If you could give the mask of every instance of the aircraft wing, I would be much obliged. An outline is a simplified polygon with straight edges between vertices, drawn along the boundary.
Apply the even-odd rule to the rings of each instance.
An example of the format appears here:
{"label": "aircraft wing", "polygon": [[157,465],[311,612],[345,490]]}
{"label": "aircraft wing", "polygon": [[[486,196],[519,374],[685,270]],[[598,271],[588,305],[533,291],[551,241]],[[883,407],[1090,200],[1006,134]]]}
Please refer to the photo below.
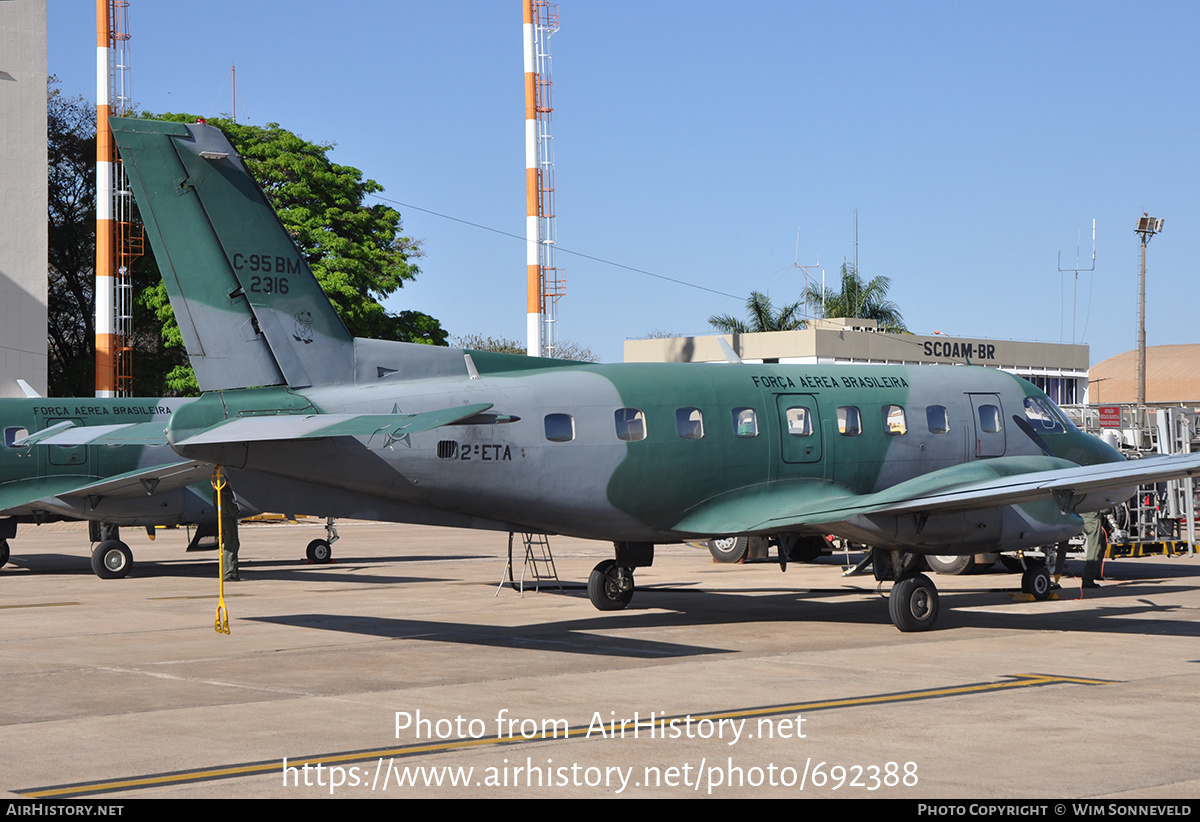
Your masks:
{"label": "aircraft wing", "polygon": [[213,472],[213,465],[193,460],[183,460],[131,471],[102,479],[78,487],[58,496],[139,497],[172,490],[208,480]]}
{"label": "aircraft wing", "polygon": [[763,532],[827,525],[862,515],[889,515],[954,512],[989,508],[1055,498],[1067,506],[1073,498],[1085,494],[1112,492],[1108,501],[1115,505],[1140,484],[1200,475],[1200,453],[1085,466],[1049,456],[1008,457],[980,460],[935,471],[872,494],[857,494],[845,488],[813,480],[757,486],[710,500],[689,511],[674,528],[703,535]]}
{"label": "aircraft wing", "polygon": [[85,483],[89,482],[89,478],[77,476],[63,476],[59,477],[46,477],[18,480],[0,485],[0,515],[8,516],[33,513],[37,510],[42,510],[43,506],[33,505],[40,500],[48,499],[65,494]]}
{"label": "aircraft wing", "polygon": [[53,476],[18,480],[0,485],[0,515],[30,514],[40,510],[55,510],[63,505],[54,501],[94,497],[141,497],[177,489],[207,479],[213,468],[205,463],[189,460],[174,462],[140,469],[101,479],[80,475]]}

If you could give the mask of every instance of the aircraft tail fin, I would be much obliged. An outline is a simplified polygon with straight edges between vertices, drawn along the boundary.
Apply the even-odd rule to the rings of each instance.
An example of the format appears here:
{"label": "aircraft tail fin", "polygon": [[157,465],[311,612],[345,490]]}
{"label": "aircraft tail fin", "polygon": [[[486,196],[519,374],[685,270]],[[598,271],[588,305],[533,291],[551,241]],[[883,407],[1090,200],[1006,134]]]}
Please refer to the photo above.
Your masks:
{"label": "aircraft tail fin", "polygon": [[222,131],[208,125],[110,117],[111,127],[199,383],[203,390],[279,385],[299,388],[353,380],[355,344],[262,191]]}

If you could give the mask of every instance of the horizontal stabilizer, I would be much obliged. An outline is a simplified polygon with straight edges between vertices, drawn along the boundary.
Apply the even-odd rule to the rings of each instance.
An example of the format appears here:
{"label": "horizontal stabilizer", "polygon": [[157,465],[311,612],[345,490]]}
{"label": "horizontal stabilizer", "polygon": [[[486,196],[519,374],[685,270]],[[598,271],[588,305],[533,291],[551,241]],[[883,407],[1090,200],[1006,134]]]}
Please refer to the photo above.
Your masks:
{"label": "horizontal stabilizer", "polygon": [[128,445],[151,446],[167,444],[164,421],[129,424],[78,426],[69,420],[44,429],[15,442],[16,446],[34,445],[76,446],[85,445]]}
{"label": "horizontal stabilizer", "polygon": [[414,414],[366,414],[362,415],[332,414],[286,415],[244,417],[222,422],[173,442],[176,447],[219,444],[341,437],[383,437],[382,447],[406,436],[466,420],[491,408],[493,404],[483,403]]}

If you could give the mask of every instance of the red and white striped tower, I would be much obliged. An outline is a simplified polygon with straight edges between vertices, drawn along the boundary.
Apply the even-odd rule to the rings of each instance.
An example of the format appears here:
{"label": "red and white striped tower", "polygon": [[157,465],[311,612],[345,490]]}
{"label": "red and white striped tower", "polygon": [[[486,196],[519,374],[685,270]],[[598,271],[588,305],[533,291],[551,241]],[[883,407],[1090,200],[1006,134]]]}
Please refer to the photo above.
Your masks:
{"label": "red and white striped tower", "polygon": [[527,353],[531,356],[541,356],[543,352],[543,318],[541,302],[541,272],[539,258],[540,244],[538,142],[536,57],[535,53],[534,0],[522,0],[523,10],[525,119],[527,207]]}
{"label": "red and white striped tower", "polygon": [[95,241],[95,303],[96,397],[116,397],[116,341],[113,237],[115,233],[113,210],[114,145],[108,117],[111,111],[110,89],[111,85],[110,75],[112,62],[110,0],[96,0],[97,42],[97,144],[96,189],[97,219]]}
{"label": "red and white striped tower", "polygon": [[544,0],[523,0],[525,61],[527,216],[527,350],[530,355],[553,356],[558,347],[557,302],[565,292],[565,281],[556,263],[556,236],[554,162],[552,131],[552,93],[550,36],[558,30],[557,4]]}
{"label": "red and white striped tower", "polygon": [[109,115],[125,116],[131,104],[128,85],[128,0],[97,0],[97,198],[95,311],[96,397],[130,396],[132,392],[132,301],[131,266],[144,251],[144,236],[140,227],[133,222],[132,210],[133,202],[111,133]]}

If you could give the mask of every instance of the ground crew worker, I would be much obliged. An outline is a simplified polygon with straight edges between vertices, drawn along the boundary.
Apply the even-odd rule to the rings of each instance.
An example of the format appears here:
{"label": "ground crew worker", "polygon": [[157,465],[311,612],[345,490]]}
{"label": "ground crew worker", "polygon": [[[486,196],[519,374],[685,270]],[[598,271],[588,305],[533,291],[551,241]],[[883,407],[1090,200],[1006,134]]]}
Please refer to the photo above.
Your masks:
{"label": "ground crew worker", "polygon": [[217,496],[219,494],[220,532],[223,543],[222,549],[223,579],[227,581],[240,581],[238,561],[238,553],[240,545],[238,534],[238,507],[229,483],[226,479],[219,489],[214,491],[214,505],[218,503]]}
{"label": "ground crew worker", "polygon": [[1085,560],[1082,578],[1082,588],[1096,588],[1100,587],[1097,581],[1102,579],[1102,562],[1105,543],[1100,512],[1089,512],[1081,515],[1084,523],[1085,551]]}

